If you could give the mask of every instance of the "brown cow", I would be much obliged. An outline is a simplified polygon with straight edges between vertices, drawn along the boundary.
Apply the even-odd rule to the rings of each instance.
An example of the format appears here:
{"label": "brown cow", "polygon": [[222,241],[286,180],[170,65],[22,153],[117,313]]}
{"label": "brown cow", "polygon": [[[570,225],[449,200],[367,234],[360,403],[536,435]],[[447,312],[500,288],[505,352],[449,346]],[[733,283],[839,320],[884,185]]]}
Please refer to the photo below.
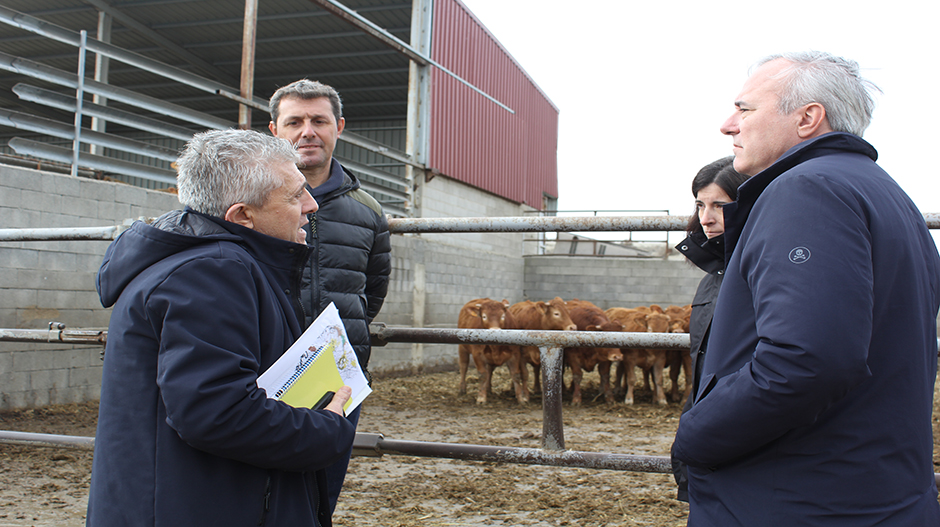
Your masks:
{"label": "brown cow", "polygon": [[[582,401],[581,390],[582,371],[592,371],[597,366],[601,382],[601,389],[607,402],[613,402],[614,398],[610,386],[610,370],[612,362],[623,360],[622,352],[617,348],[589,348],[578,347],[564,349],[564,363],[572,369],[572,404],[580,405]],[[572,320],[577,326],[579,331],[623,331],[623,326],[618,322],[611,321],[600,308],[589,302],[576,299],[566,303]]]}
{"label": "brown cow", "polygon": [[[670,392],[670,400],[683,403],[690,393],[692,383],[691,358],[688,350],[668,350],[667,355],[666,368],[669,368],[673,387]],[[691,303],[684,306],[670,306],[664,311],[670,318],[670,333],[688,333],[691,313]],[[680,397],[678,393],[678,378],[681,367],[685,374],[685,383],[684,394]]]}
{"label": "brown cow", "polygon": [[[509,308],[514,320],[516,329],[533,330],[547,330],[576,331],[577,327],[572,321],[564,301],[560,297],[556,297],[548,302],[541,302],[525,301],[514,304]],[[538,394],[541,390],[540,365],[540,349],[535,346],[522,346],[522,378],[526,391],[528,387],[527,382],[528,370],[525,364],[532,364],[534,377],[533,391]]]}
{"label": "brown cow", "polygon": [[[616,321],[622,324],[624,332],[644,333],[647,332],[647,324],[646,317],[651,312],[648,307],[643,306],[635,308],[611,307],[604,312],[610,320]],[[632,356],[640,352],[645,353],[645,349],[620,348],[624,358],[616,367],[614,377],[614,390],[618,397],[621,393],[623,381],[626,376],[626,365],[628,361],[636,362],[636,357]]]}
{"label": "brown cow", "polygon": [[[670,400],[677,401],[684,405],[685,401],[691,392],[692,384],[691,360],[690,351],[686,350],[667,350],[666,366],[670,371],[670,376],[672,383],[672,387],[670,393]],[[681,321],[676,321],[670,327],[670,333],[688,333],[687,325],[683,328]],[[685,375],[685,386],[681,398],[678,392],[678,379],[681,368]]]}
{"label": "brown cow", "polygon": [[[461,379],[459,389],[460,394],[466,394],[466,376],[471,355],[480,376],[477,404],[487,403],[487,396],[491,391],[492,372],[494,368],[506,364],[510,372],[517,399],[520,404],[528,402],[528,395],[524,390],[520,370],[522,366],[519,347],[506,345],[459,344],[459,366]],[[505,300],[499,302],[486,298],[472,300],[463,306],[459,314],[458,327],[466,329],[513,329],[514,323],[511,314],[508,310],[509,302]]]}
{"label": "brown cow", "polygon": [[[646,387],[653,392],[653,401],[658,404],[666,404],[666,400],[663,385],[663,371],[666,364],[667,350],[662,349],[622,348],[623,361],[615,371],[615,389],[619,392],[622,379],[625,389],[624,403],[629,404],[634,404],[634,390],[636,382],[635,368],[639,367],[643,370]],[[631,332],[669,332],[669,317],[655,304],[650,310],[618,308],[611,308],[606,311],[610,319],[615,320],[624,325],[624,331]],[[650,386],[650,375],[652,375],[652,390]]]}

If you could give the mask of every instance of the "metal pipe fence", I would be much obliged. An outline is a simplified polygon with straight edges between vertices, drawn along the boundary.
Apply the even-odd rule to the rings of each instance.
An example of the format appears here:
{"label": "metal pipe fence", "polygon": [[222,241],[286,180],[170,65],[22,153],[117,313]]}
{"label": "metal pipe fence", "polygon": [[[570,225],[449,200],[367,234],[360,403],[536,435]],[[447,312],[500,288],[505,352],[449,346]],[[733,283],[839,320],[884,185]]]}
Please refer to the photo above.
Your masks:
{"label": "metal pipe fence", "polygon": [[[624,454],[565,451],[562,414],[562,355],[565,347],[587,347],[689,349],[689,334],[510,330],[441,329],[394,327],[373,323],[370,328],[373,345],[382,346],[392,342],[455,344],[497,344],[539,347],[542,362],[543,410],[542,449],[532,449],[385,439],[381,434],[357,434],[354,449],[356,455],[379,456],[389,454],[517,463],[664,473],[672,472],[669,458],[664,456],[633,456]],[[659,231],[683,230],[686,220],[684,216],[633,217],[402,218],[389,220],[390,232],[397,233],[598,231],[636,230]],[[104,345],[107,339],[107,332],[98,330],[68,330],[60,323],[50,323],[49,330],[0,329],[0,341],[55,342]],[[86,229],[0,229],[0,241],[75,240],[111,240],[131,223],[129,219],[124,225]],[[74,438],[42,434],[24,435],[12,432],[0,432],[0,443],[28,444],[88,448],[94,438]],[[930,229],[940,229],[940,213],[923,214]]]}

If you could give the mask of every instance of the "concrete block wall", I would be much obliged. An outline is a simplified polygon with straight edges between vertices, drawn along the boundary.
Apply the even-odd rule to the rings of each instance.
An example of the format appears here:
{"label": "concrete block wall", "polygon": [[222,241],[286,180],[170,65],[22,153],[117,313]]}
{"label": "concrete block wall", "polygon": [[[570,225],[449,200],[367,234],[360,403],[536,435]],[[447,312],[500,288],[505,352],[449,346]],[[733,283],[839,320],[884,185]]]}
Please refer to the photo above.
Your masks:
{"label": "concrete block wall", "polygon": [[[456,328],[459,309],[469,300],[485,297],[501,300],[505,298],[513,302],[521,299],[524,280],[521,254],[512,255],[474,250],[426,239],[422,236],[394,235],[392,239],[393,266],[389,293],[382,310],[375,321],[392,326],[442,328]],[[374,373],[391,374],[427,372],[454,369],[457,363],[457,345],[392,343],[382,347],[374,347],[369,367]]]}
{"label": "concrete block wall", "polygon": [[[393,326],[443,328],[456,328],[459,309],[470,300],[483,297],[520,301],[523,293],[523,235],[515,233],[439,233],[414,235],[392,235],[393,265],[389,295],[376,321]],[[444,176],[438,176],[429,181],[420,182],[417,194],[417,210],[421,217],[489,217],[522,216],[523,207]],[[455,369],[457,361],[457,345],[393,343],[386,346],[374,348],[370,365],[372,372],[389,374]]]}
{"label": "concrete block wall", "polygon": [[[376,321],[394,326],[456,328],[458,311],[468,300],[483,297],[513,301],[556,297],[591,299],[603,308],[621,304],[688,303],[702,274],[681,261],[551,257],[523,257],[523,234],[504,233],[392,235],[393,267],[389,295]],[[0,242],[0,328],[45,328],[51,319],[73,328],[107,328],[110,312],[100,306],[93,280],[109,241],[50,242]],[[179,206],[175,195],[119,184],[0,165],[0,228],[32,228],[118,225],[128,218],[157,216]],[[0,410],[95,399],[100,394],[101,347],[35,343],[0,343]],[[427,216],[522,216],[522,206],[439,176],[422,187]],[[457,352],[456,345],[394,343],[374,349],[370,368],[377,373],[408,373],[455,369]]]}
{"label": "concrete block wall", "polygon": [[[111,312],[101,307],[95,288],[95,275],[109,241],[56,241],[52,242],[0,242],[0,328],[45,329],[50,321],[61,322],[72,328],[105,328]],[[0,166],[0,228],[100,227],[120,224],[129,218],[156,216],[179,205],[175,195],[119,184],[44,172],[31,169]],[[101,365],[100,346],[86,346],[0,342],[0,409],[80,401],[97,398],[100,391]]]}
{"label": "concrete block wall", "polygon": [[684,305],[690,303],[699,284],[705,273],[683,259],[638,259],[552,256],[527,256],[525,260],[525,298],[531,300],[544,300],[559,296],[566,300],[576,298],[589,301],[604,309],[612,307],[636,307],[642,305],[658,304],[664,307],[668,305]]}

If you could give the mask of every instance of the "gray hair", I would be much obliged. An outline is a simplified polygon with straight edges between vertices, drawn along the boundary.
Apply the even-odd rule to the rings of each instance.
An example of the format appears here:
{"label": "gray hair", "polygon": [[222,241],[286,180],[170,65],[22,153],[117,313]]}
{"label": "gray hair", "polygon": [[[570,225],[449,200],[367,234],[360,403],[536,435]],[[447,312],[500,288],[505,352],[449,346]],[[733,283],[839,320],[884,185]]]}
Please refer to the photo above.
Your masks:
{"label": "gray hair", "polygon": [[272,121],[276,126],[279,113],[279,107],[280,103],[283,98],[299,98],[305,100],[309,100],[324,97],[329,99],[336,122],[338,123],[342,117],[342,102],[338,93],[335,89],[328,85],[306,79],[301,79],[279,89],[274,93],[269,102],[269,109]]}
{"label": "gray hair", "polygon": [[780,113],[786,115],[809,103],[819,103],[824,107],[830,127],[834,130],[862,136],[869,125],[874,107],[871,91],[882,92],[876,85],[860,76],[860,69],[857,62],[817,51],[807,51],[772,55],[757,62],[755,68],[776,59],[783,59],[791,64],[776,76],[782,79],[782,88],[777,108]]}
{"label": "gray hair", "polygon": [[294,146],[288,141],[250,130],[229,129],[208,131],[194,135],[176,161],[178,194],[180,203],[202,213],[222,218],[233,204],[242,203],[258,207],[263,206],[268,194],[283,184],[282,178],[274,169],[286,163],[295,164],[299,162],[299,156]]}

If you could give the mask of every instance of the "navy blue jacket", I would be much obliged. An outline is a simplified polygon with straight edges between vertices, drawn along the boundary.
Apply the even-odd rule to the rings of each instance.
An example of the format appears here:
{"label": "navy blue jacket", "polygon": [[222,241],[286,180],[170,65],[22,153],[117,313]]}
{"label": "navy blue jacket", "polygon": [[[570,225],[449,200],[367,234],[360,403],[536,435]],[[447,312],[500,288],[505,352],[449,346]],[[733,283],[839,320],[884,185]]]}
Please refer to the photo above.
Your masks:
{"label": "navy blue jacket", "polygon": [[319,205],[318,211],[310,215],[306,242],[312,250],[308,266],[304,271],[304,280],[301,297],[305,313],[305,328],[332,302],[335,304],[344,323],[348,337],[363,368],[367,367],[371,353],[371,341],[368,326],[380,311],[387,293],[391,266],[391,246],[387,220],[378,202],[361,189],[358,179],[334,159],[331,165],[331,174],[327,182],[315,189],[308,188]]}
{"label": "navy blue jacket", "polygon": [[88,526],[330,525],[321,470],[337,460],[351,447],[355,428],[345,419],[331,412],[294,408],[271,399],[256,384],[256,378],[276,360],[301,333],[297,293],[308,250],[304,246],[270,237],[228,222],[186,210],[169,212],[151,226],[138,221],[110,245],[96,281],[103,306],[113,306],[105,357],[87,521]]}
{"label": "navy blue jacket", "polygon": [[867,142],[852,134],[830,133],[797,145],[766,170],[741,185],[737,202],[724,207],[726,252],[730,255],[717,303],[695,403],[680,420],[673,455],[690,466],[690,526],[903,526],[940,525],[940,508],[933,474],[932,399],[937,370],[937,314],[940,303],[940,257],[922,216],[906,194],[875,162],[877,154]]}

